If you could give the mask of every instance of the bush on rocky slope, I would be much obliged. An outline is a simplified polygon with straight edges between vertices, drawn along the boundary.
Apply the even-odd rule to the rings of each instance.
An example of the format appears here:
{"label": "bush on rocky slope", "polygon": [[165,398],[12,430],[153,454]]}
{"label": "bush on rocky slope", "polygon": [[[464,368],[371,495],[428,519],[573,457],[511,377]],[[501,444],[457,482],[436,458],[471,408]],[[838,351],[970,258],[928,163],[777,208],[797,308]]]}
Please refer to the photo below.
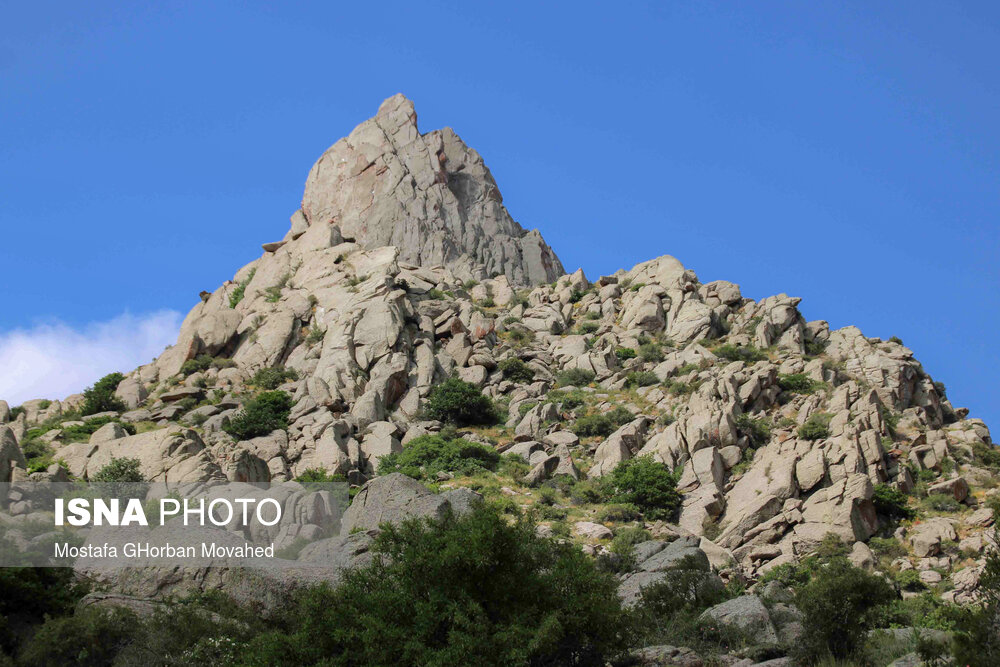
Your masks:
{"label": "bush on rocky slope", "polygon": [[432,389],[427,399],[425,413],[427,418],[461,426],[492,424],[498,419],[495,407],[488,397],[484,396],[479,388],[472,384],[456,378],[450,378]]}
{"label": "bush on rocky slope", "polygon": [[846,558],[838,556],[830,559],[817,569],[810,580],[797,591],[795,601],[797,607],[803,614],[804,633],[798,648],[799,659],[806,664],[814,664],[830,656],[840,660],[857,658],[869,630],[879,626],[879,614],[897,598],[891,585],[878,575],[868,573],[852,565]]}
{"label": "bush on rocky slope", "polygon": [[672,517],[680,507],[681,495],[676,488],[677,479],[671,470],[664,464],[655,462],[651,457],[644,456],[622,462],[607,477],[605,483],[612,502],[634,505],[649,519],[666,519]]}
{"label": "bush on rocky slope", "polygon": [[141,472],[141,464],[139,460],[132,458],[112,458],[110,462],[104,466],[92,477],[90,481],[98,483],[134,483],[146,481]]}
{"label": "bush on rocky slope", "polygon": [[294,369],[276,368],[262,368],[256,372],[250,380],[250,384],[260,389],[269,390],[274,390],[283,383],[290,380],[294,381],[298,379],[298,374]]}
{"label": "bush on rocky slope", "polygon": [[238,440],[245,440],[266,435],[275,430],[284,429],[288,427],[287,419],[292,406],[292,399],[288,394],[282,391],[266,391],[249,400],[242,409],[222,428],[228,433]]}
{"label": "bush on rocky slope", "polygon": [[115,390],[124,378],[122,374],[117,372],[106,375],[89,387],[83,393],[83,402],[81,406],[81,414],[86,415],[109,411],[123,411],[127,409],[122,401],[114,395]]}
{"label": "bush on rocky slope", "polygon": [[561,386],[586,386],[595,380],[595,372],[584,369],[577,368],[573,368],[559,372],[556,377],[557,383]]}
{"label": "bush on rocky slope", "polygon": [[879,484],[874,487],[873,503],[877,512],[880,514],[893,519],[909,519],[915,517],[915,511],[907,506],[907,496],[897,489],[885,484]]}
{"label": "bush on rocky slope", "polygon": [[504,379],[519,383],[529,383],[533,381],[535,374],[533,370],[524,363],[524,361],[516,357],[512,357],[499,362],[498,367],[502,372]]}
{"label": "bush on rocky slope", "polygon": [[458,438],[448,439],[438,435],[419,436],[405,445],[402,452],[392,453],[381,458],[378,473],[382,475],[394,472],[400,472],[415,479],[431,479],[439,472],[457,473],[466,475],[495,470],[500,460],[500,454],[493,448]]}
{"label": "bush on rocky slope", "polygon": [[273,630],[254,639],[247,652],[246,664],[264,666],[361,665],[601,665],[627,648],[631,627],[616,594],[616,578],[602,572],[575,547],[536,537],[533,524],[521,518],[511,523],[493,510],[482,508],[466,516],[423,521],[415,520],[386,528],[374,543],[378,556],[370,566],[349,572],[337,588],[322,586],[306,592]]}

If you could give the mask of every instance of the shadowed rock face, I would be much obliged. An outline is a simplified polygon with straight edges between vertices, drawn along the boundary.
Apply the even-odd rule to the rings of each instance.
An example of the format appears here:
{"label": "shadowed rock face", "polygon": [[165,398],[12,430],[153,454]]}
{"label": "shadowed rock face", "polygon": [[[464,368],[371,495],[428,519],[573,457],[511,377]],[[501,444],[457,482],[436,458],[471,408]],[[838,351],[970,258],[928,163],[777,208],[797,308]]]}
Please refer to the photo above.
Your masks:
{"label": "shadowed rock face", "polygon": [[354,239],[363,249],[398,245],[401,261],[424,266],[447,265],[458,277],[479,279],[504,274],[513,284],[530,285],[551,282],[564,273],[562,264],[536,230],[528,232],[512,219],[502,202],[500,191],[479,153],[465,145],[451,128],[420,134],[412,101],[398,94],[384,101],[375,117],[364,122],[326,151],[311,169],[302,202],[302,212],[309,225],[335,224],[345,239]]}

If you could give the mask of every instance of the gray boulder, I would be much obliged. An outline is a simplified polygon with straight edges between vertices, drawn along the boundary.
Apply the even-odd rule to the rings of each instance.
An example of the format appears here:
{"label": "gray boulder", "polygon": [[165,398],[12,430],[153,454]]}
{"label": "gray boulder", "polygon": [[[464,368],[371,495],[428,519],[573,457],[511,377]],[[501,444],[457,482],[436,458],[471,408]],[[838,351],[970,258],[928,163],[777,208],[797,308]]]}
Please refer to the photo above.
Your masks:
{"label": "gray boulder", "polygon": [[778,635],[772,623],[767,609],[756,595],[744,595],[714,606],[706,610],[698,619],[703,623],[709,622],[741,631],[757,643],[764,644],[778,643]]}
{"label": "gray boulder", "polygon": [[26,468],[26,463],[24,457],[13,432],[10,427],[4,426],[0,426],[0,483],[12,482],[13,468]]}
{"label": "gray boulder", "polygon": [[392,473],[370,480],[360,489],[342,518],[342,535],[357,530],[368,530],[377,528],[384,523],[396,523],[411,518],[442,518],[450,509],[460,512],[472,507],[475,501],[466,492],[457,490],[438,496],[419,482],[400,473]]}

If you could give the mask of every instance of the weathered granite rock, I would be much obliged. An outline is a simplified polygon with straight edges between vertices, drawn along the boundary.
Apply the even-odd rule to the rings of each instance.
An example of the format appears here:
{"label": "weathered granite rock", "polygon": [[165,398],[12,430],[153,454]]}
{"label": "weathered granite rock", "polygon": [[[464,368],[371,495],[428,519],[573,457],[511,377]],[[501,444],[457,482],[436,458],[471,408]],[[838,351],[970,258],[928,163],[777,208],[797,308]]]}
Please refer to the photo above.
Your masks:
{"label": "weathered granite rock", "polygon": [[394,245],[401,249],[400,260],[419,265],[446,265],[463,278],[481,279],[501,273],[516,285],[550,282],[564,272],[561,263],[537,231],[526,231],[512,219],[503,204],[498,188],[479,154],[466,146],[451,128],[420,134],[413,104],[400,94],[385,100],[375,117],[364,122],[326,151],[309,172],[301,209],[310,227],[336,224],[345,238],[350,238],[366,248]]}

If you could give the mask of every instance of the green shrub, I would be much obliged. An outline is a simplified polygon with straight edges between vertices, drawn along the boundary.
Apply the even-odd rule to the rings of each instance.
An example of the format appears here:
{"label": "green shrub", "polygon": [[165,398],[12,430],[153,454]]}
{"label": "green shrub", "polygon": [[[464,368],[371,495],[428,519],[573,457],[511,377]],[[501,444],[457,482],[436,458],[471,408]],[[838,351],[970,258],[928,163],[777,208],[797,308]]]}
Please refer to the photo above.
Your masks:
{"label": "green shrub", "polygon": [[538,401],[525,401],[520,403],[518,407],[518,412],[520,417],[523,418],[530,410],[538,405]]}
{"label": "green shrub", "polygon": [[639,350],[639,356],[644,362],[657,363],[664,361],[664,355],[660,346],[650,342],[648,343],[641,343]]}
{"label": "green shrub", "polygon": [[888,342],[903,345],[903,342],[899,337],[895,336],[891,336],[888,340]]}
{"label": "green shrub", "polygon": [[30,628],[43,622],[46,616],[62,616],[71,612],[77,603],[88,591],[86,585],[75,578],[72,568],[35,568],[5,567],[0,569],[0,653],[14,654],[21,643],[30,636]]}
{"label": "green shrub", "polygon": [[672,571],[671,575],[643,589],[639,606],[639,613],[661,619],[668,619],[685,610],[692,610],[698,612],[725,601],[726,593],[719,580],[703,570],[689,556]]}
{"label": "green shrub", "polygon": [[214,358],[208,355],[199,355],[193,359],[189,359],[182,365],[181,374],[187,376],[199,372],[203,372],[211,368],[221,369],[235,367],[235,362],[230,359],[224,358]]}
{"label": "green shrub", "polygon": [[622,361],[635,358],[637,356],[637,352],[633,348],[619,347],[615,349],[615,354],[618,359]]}
{"label": "green shrub", "polygon": [[738,346],[727,343],[713,349],[712,352],[717,356],[730,361],[742,361],[749,364],[759,361],[763,361],[768,359],[767,354],[753,346]]}
{"label": "green shrub", "polygon": [[972,444],[973,457],[978,464],[994,470],[1000,469],[1000,448],[977,441]]}
{"label": "green shrub", "polygon": [[311,346],[318,344],[324,340],[325,334],[325,330],[321,329],[318,326],[314,325],[309,328],[309,330],[305,340]]}
{"label": "green shrub", "polygon": [[607,413],[606,414],[613,424],[620,426],[631,422],[636,418],[633,413],[623,406],[619,405]]}
{"label": "green shrub", "polygon": [[520,327],[511,327],[506,333],[506,337],[509,343],[515,347],[522,347],[533,341],[535,336],[534,331]]}
{"label": "green shrub", "polygon": [[792,393],[809,394],[817,390],[823,384],[813,380],[806,375],[800,373],[798,374],[779,375],[778,380],[778,384],[781,389]]}
{"label": "green shrub", "polygon": [[74,615],[49,619],[30,640],[22,653],[22,664],[52,667],[56,665],[92,665],[126,667],[154,664],[161,666],[202,665],[219,667],[245,663],[240,656],[250,638],[270,629],[267,621],[258,613],[243,609],[219,594],[207,593],[189,597],[139,617],[128,609],[92,606],[79,610]]}
{"label": "green shrub", "polygon": [[613,433],[617,426],[605,415],[586,415],[579,418],[571,425],[570,430],[577,435],[581,437],[595,436],[606,437]]}
{"label": "green shrub", "polygon": [[573,485],[569,493],[571,501],[575,504],[579,505],[603,503],[607,499],[607,489],[597,480],[582,480]]}
{"label": "green shrub", "polygon": [[573,368],[559,372],[556,376],[557,383],[561,386],[586,386],[595,380],[595,373],[589,370],[578,368]]}
{"label": "green shrub", "polygon": [[880,407],[880,412],[887,429],[891,434],[896,432],[901,415],[892,412],[884,408]]}
{"label": "green shrub", "polygon": [[457,378],[450,378],[432,389],[426,402],[425,413],[427,418],[461,426],[493,424],[497,421],[496,409],[489,397],[484,396],[478,387]]}
{"label": "green shrub", "polygon": [[138,620],[133,612],[119,607],[110,608],[88,607],[71,616],[53,619],[46,622],[29,641],[19,657],[18,663],[27,667],[53,667],[57,665],[72,665],[80,667],[104,667],[112,665],[115,658],[132,640]]}
{"label": "green shrub", "polygon": [[544,486],[539,489],[539,495],[538,502],[544,505],[550,506],[555,505],[558,500],[558,490],[553,486]]}
{"label": "green shrub", "polygon": [[522,517],[512,521],[486,506],[467,515],[384,526],[374,545],[375,557],[370,565],[345,572],[337,588],[324,585],[301,592],[296,606],[276,622],[272,630],[254,638],[241,665],[270,667],[388,665],[565,665],[598,666],[623,654],[630,641],[628,617],[616,595],[616,577],[602,572],[577,547],[536,536],[532,523]]}
{"label": "green shrub", "polygon": [[497,469],[498,473],[509,477],[519,483],[526,474],[531,470],[531,466],[520,456],[516,454],[503,454],[500,458],[500,462]]}
{"label": "green shrub", "polygon": [[806,440],[816,440],[828,437],[830,433],[829,428],[829,424],[833,416],[826,413],[812,413],[807,419],[799,428],[797,432],[799,438]]}
{"label": "green shrub", "polygon": [[230,308],[235,308],[244,298],[246,289],[256,273],[256,268],[253,268],[248,274],[245,280],[240,282],[230,295],[229,304]]}
{"label": "green shrub", "polygon": [[598,513],[598,521],[602,522],[621,523],[635,521],[641,518],[642,514],[639,509],[634,505],[626,503],[605,505]]}
{"label": "green shrub", "polygon": [[616,531],[610,545],[610,550],[615,553],[623,557],[631,556],[633,548],[640,543],[652,540],[652,535],[646,530],[640,526],[628,526]]}
{"label": "green shrub", "polygon": [[25,438],[21,443],[21,448],[26,460],[29,473],[44,471],[53,463],[53,452],[51,447],[47,444],[35,438]]}
{"label": "green shrub", "polygon": [[681,505],[681,495],[676,488],[676,478],[667,465],[653,461],[652,457],[644,456],[621,462],[607,477],[606,482],[612,502],[634,505],[649,519],[668,519],[674,515]]}
{"label": "green shrub", "polygon": [[[825,350],[828,345],[828,341],[822,341],[814,339],[804,341],[804,346],[806,355],[812,357],[821,355]],[[824,363],[824,368],[826,367]]]}
{"label": "green shrub", "polygon": [[202,372],[207,370],[211,367],[213,359],[210,355],[200,355],[192,359],[185,361],[181,368],[180,372],[185,376],[191,375],[197,372]]}
{"label": "green shrub", "polygon": [[667,645],[691,647],[703,655],[727,653],[746,650],[751,643],[742,632],[731,633],[714,624],[708,625],[701,623],[699,618],[705,609],[725,601],[729,595],[717,576],[703,570],[689,557],[683,561],[666,577],[642,589],[641,596],[635,613],[642,636],[640,645]]}
{"label": "green shrub", "polygon": [[658,383],[659,379],[652,371],[635,371],[627,374],[625,384],[626,387],[641,387],[650,386]]}
{"label": "green shrub", "polygon": [[414,439],[405,445],[402,452],[392,453],[382,457],[377,472],[382,475],[394,472],[400,472],[416,479],[424,479],[431,478],[439,472],[446,472],[464,475],[470,475],[485,471],[496,471],[501,456],[494,448],[462,439],[447,439],[438,435],[424,435]]}
{"label": "green shrub", "polygon": [[919,574],[916,570],[905,570],[897,573],[894,577],[896,584],[903,590],[912,592],[924,590],[926,586],[921,580]]}
{"label": "green shrub", "polygon": [[522,360],[516,357],[511,357],[500,362],[498,366],[502,372],[504,379],[518,383],[529,383],[533,381],[536,373]]}
{"label": "green shrub", "polygon": [[874,494],[872,500],[877,513],[893,519],[912,519],[915,515],[915,511],[907,506],[907,496],[899,490],[886,484],[879,484],[874,487]]}
{"label": "green shrub", "polygon": [[749,413],[742,413],[735,420],[735,424],[739,432],[748,438],[754,447],[759,447],[765,445],[770,438],[771,423],[767,420],[762,418],[753,418]]}
{"label": "green shrub", "polygon": [[285,382],[298,380],[299,376],[297,372],[293,369],[288,369],[281,367],[273,368],[262,368],[257,371],[250,380],[250,384],[258,388],[266,390],[273,390]]}
{"label": "green shrub", "polygon": [[238,440],[246,440],[266,435],[276,430],[282,430],[288,427],[287,419],[292,406],[292,397],[282,391],[266,391],[249,400],[241,411],[237,412],[228,422],[223,425],[223,430]]}
{"label": "green shrub", "polygon": [[602,316],[601,317],[601,313],[593,311],[588,311],[584,316],[584,320],[600,320]]}
{"label": "green shrub", "polygon": [[549,392],[545,401],[560,405],[563,410],[573,410],[582,406],[585,404],[585,394],[581,391],[572,391],[570,392],[558,390],[554,390]]}
{"label": "green shrub", "polygon": [[795,604],[803,614],[802,624],[804,632],[797,648],[801,661],[809,665],[831,656],[839,661],[854,658],[859,654],[868,631],[875,627],[883,608],[891,603],[896,596],[891,585],[880,576],[853,566],[846,558],[836,556],[815,570],[809,581],[796,591]]}
{"label": "green shrub", "polygon": [[928,495],[922,502],[925,507],[934,511],[947,512],[957,512],[962,509],[962,505],[951,494],[937,493]]}
{"label": "green shrub", "polygon": [[136,483],[146,481],[141,472],[141,464],[138,459],[130,458],[116,458],[112,457],[111,461],[100,469],[95,475],[90,478],[90,481],[101,483]]}
{"label": "green shrub", "polygon": [[124,378],[122,374],[117,372],[106,375],[92,386],[84,390],[83,395],[84,400],[81,406],[81,415],[88,415],[108,411],[123,411],[127,409],[124,403],[114,395],[118,385]]}
{"label": "green shrub", "polygon": [[698,389],[701,384],[697,379],[690,382],[684,382],[673,380],[665,384],[665,387],[668,393],[675,396],[682,396],[691,394]]}
{"label": "green shrub", "polygon": [[583,335],[595,333],[600,327],[599,322],[587,320],[579,323],[576,328],[577,334]]}
{"label": "green shrub", "polygon": [[870,548],[877,557],[887,559],[893,559],[902,557],[906,555],[906,549],[899,540],[893,537],[886,538],[872,537],[868,544]]}

